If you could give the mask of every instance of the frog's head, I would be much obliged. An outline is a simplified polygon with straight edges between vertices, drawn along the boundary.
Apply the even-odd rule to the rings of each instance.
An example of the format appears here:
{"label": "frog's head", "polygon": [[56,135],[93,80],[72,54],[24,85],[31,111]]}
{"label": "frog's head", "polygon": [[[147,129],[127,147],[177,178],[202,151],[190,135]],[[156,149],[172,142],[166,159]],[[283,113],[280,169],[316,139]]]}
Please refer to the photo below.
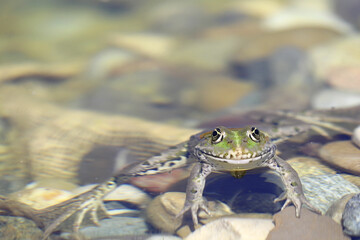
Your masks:
{"label": "frog's head", "polygon": [[250,169],[260,165],[264,161],[273,157],[277,147],[270,141],[270,137],[265,133],[254,127],[238,128],[217,127],[212,131],[204,133],[199,136],[200,140],[195,148],[196,154],[200,157],[205,157],[206,161],[213,163],[224,163],[221,168],[226,170],[237,169]]}

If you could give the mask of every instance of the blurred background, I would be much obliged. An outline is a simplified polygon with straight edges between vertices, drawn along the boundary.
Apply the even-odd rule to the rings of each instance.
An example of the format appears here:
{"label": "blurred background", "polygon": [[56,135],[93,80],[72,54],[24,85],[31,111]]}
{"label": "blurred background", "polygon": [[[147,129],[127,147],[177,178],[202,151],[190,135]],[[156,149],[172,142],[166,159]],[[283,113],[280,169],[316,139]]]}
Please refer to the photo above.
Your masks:
{"label": "blurred background", "polygon": [[360,39],[358,32],[360,25],[360,2],[355,0],[228,0],[224,1],[210,0],[181,1],[141,0],[68,1],[64,0],[6,1],[2,0],[0,11],[0,82],[2,86],[14,85],[42,101],[54,102],[70,108],[78,108],[107,113],[127,115],[158,121],[174,123],[193,127],[204,121],[231,113],[259,109],[286,109],[295,110],[349,106],[360,103]]}
{"label": "blurred background", "polygon": [[[301,136],[289,145],[278,148],[284,158],[307,155],[292,159],[291,163],[298,172],[310,198],[324,213],[332,203],[346,194],[359,191],[360,182],[359,155],[360,131],[356,130],[353,137],[354,145],[350,140],[353,130],[359,123],[359,109],[360,99],[360,0],[92,0],[0,0],[0,195],[17,192],[13,197],[34,207],[42,208],[61,202],[77,193],[76,186],[103,181],[128,164],[146,159],[174,145],[187,140],[201,129],[222,125],[234,127],[262,123],[281,125],[284,115],[274,116],[270,114],[279,109],[297,112],[351,107],[337,113],[347,128],[330,136],[324,131],[318,131],[316,136]],[[281,182],[271,174],[245,176],[241,184],[230,176],[211,181],[205,195],[226,202],[236,212],[258,212],[272,214],[280,210],[280,204],[274,205],[273,199],[281,193]],[[168,191],[184,191],[189,169],[180,169],[164,175],[135,178],[130,182],[148,193],[145,201],[122,205],[123,194],[139,199],[139,190],[132,186],[116,199],[115,208],[142,210],[155,195]],[[110,229],[120,230],[112,236],[143,234],[164,230],[161,221],[153,220],[151,228],[142,217],[134,218],[132,214],[128,217],[113,218]],[[10,239],[39,239],[42,233],[32,222],[28,221],[30,232],[18,228],[25,220],[0,217],[0,235]],[[305,219],[301,224],[294,224],[299,231],[335,229],[331,226],[320,227]],[[160,204],[150,208],[163,220],[166,214],[159,211]],[[101,239],[111,231],[105,228]],[[348,140],[336,142],[328,144],[329,140]]]}

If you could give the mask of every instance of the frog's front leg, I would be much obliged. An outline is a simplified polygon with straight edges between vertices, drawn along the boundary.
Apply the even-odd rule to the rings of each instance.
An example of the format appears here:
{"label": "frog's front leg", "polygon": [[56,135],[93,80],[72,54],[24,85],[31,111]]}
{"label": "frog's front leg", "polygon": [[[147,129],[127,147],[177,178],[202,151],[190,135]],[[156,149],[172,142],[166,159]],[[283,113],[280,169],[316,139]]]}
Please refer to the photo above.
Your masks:
{"label": "frog's front leg", "polygon": [[313,206],[306,198],[303,192],[302,185],[298,175],[296,171],[285,161],[277,156],[265,162],[264,165],[274,170],[279,173],[283,182],[285,186],[285,191],[279,197],[274,200],[274,202],[278,202],[287,199],[281,209],[282,210],[291,203],[293,203],[295,207],[296,211],[296,217],[300,218],[300,211],[303,204],[306,204],[309,208],[311,210],[318,213],[322,213]]}
{"label": "frog's front leg", "polygon": [[181,217],[183,214],[189,210],[191,210],[192,217],[194,225],[198,225],[198,218],[197,216],[199,208],[203,209],[206,213],[210,214],[205,201],[202,196],[205,185],[206,177],[210,174],[212,170],[212,166],[210,164],[197,162],[192,169],[188,182],[186,192],[186,198],[185,203],[183,208],[177,216],[177,217]]}

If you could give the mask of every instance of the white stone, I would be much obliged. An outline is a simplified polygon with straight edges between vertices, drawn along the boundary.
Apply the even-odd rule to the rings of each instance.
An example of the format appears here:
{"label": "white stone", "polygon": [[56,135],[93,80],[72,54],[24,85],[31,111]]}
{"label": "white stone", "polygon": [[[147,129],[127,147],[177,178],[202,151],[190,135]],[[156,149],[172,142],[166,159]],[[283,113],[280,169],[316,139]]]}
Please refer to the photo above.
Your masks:
{"label": "white stone", "polygon": [[330,90],[323,90],[321,91],[317,94],[316,95],[312,101],[312,107],[315,109],[327,109],[335,107],[337,108],[344,107],[350,107],[355,106],[360,104],[360,94],[358,93],[349,92],[329,89]]}
{"label": "white stone", "polygon": [[189,235],[185,240],[216,240],[220,239],[235,240],[265,240],[268,234],[274,227],[274,225],[270,219],[254,219],[250,218],[248,219],[232,217],[227,217],[225,218],[221,218],[205,225]]}
{"label": "white stone", "polygon": [[146,239],[147,240],[181,240],[181,238],[179,237],[168,235],[162,235],[158,234],[160,235],[154,235]]}
{"label": "white stone", "polygon": [[353,133],[352,137],[352,141],[356,146],[360,148],[360,126],[356,127]]}

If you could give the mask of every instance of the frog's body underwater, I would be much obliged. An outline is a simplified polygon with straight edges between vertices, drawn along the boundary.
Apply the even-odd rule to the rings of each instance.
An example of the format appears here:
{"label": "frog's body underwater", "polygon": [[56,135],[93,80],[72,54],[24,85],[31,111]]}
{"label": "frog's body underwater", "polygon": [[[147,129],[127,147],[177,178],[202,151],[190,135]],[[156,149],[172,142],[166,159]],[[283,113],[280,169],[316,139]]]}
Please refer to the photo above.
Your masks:
{"label": "frog's body underwater", "polygon": [[288,204],[293,203],[296,209],[296,216],[299,217],[302,204],[306,204],[311,210],[318,212],[307,200],[304,195],[299,177],[293,168],[283,160],[275,155],[276,149],[276,145],[272,143],[269,136],[255,127],[237,128],[218,127],[211,131],[200,133],[193,136],[188,141],[171,148],[159,155],[151,158],[139,164],[128,167],[115,177],[99,185],[95,188],[85,193],[79,195],[63,203],[33,213],[28,216],[34,220],[45,230],[44,239],[48,237],[63,222],[72,215],[76,215],[73,227],[74,232],[78,231],[85,215],[89,212],[94,223],[98,223],[96,213],[99,209],[105,212],[101,198],[109,192],[113,190],[115,186],[123,183],[133,176],[147,175],[170,171],[170,170],[181,167],[189,163],[194,162],[188,182],[186,193],[186,199],[185,204],[178,216],[180,217],[190,210],[194,224],[198,224],[198,220],[197,215],[200,208],[209,213],[204,198],[202,197],[206,178],[210,173],[215,171],[236,173],[255,168],[267,167],[278,172],[285,186],[285,191],[276,201],[286,200],[282,208],[285,208]]}

